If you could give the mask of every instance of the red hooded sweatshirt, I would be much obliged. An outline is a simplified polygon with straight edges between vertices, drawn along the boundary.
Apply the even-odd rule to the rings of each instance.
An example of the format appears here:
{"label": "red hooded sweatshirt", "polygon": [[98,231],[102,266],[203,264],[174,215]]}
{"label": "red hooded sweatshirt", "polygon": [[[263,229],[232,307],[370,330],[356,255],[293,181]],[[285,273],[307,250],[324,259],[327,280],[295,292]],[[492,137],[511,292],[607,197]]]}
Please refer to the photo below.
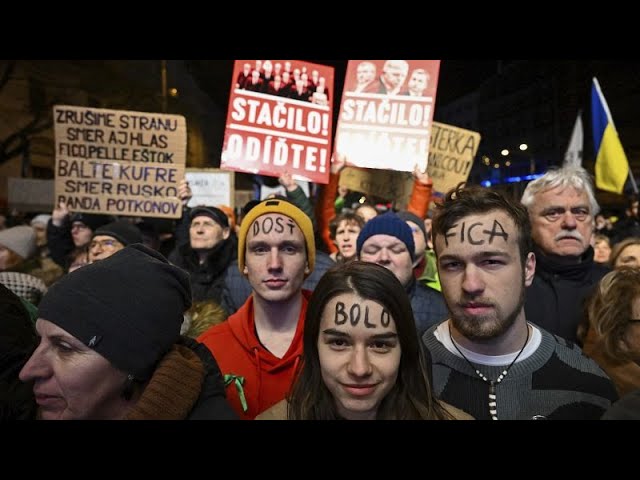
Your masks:
{"label": "red hooded sweatshirt", "polygon": [[[276,403],[284,399],[290,388],[297,367],[302,357],[304,321],[308,302],[311,292],[302,289],[302,305],[294,338],[286,354],[281,358],[277,358],[262,345],[256,335],[252,294],[241,308],[224,322],[208,329],[197,339],[210,349],[218,363],[225,380],[227,399],[241,419],[250,420]],[[240,398],[244,396],[245,402]]]}

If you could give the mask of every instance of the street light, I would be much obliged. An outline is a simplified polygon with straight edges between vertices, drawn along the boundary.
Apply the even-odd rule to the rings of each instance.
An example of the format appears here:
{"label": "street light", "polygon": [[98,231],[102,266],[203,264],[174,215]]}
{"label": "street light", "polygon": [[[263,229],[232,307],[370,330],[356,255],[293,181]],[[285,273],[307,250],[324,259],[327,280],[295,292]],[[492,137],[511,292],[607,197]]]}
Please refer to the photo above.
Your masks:
{"label": "street light", "polygon": [[[528,151],[529,147],[527,143],[521,143],[518,147],[519,150],[528,157],[529,161],[529,174],[535,174],[536,170],[536,162],[534,156]],[[505,148],[500,151],[500,154],[506,157],[510,155],[510,151]],[[510,161],[505,162],[505,166],[510,166],[512,162]]]}

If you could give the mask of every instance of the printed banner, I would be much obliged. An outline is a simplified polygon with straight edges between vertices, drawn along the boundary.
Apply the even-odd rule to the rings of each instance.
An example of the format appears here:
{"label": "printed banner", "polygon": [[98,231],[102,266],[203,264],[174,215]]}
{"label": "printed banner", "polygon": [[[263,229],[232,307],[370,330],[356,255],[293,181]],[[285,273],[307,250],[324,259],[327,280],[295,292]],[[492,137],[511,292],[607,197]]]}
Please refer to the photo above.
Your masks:
{"label": "printed banner", "polygon": [[235,207],[234,185],[235,183],[235,173],[214,168],[208,169],[195,169],[187,168],[185,175],[192,192],[192,197],[187,205],[191,208],[202,205],[210,206],[227,205],[225,206]]}
{"label": "printed banner", "polygon": [[328,184],[331,144],[334,71],[332,67],[302,61],[264,60],[236,60],[234,68],[221,162],[221,167],[225,169],[277,177],[285,171],[289,172],[295,179]]}
{"label": "printed banner", "polygon": [[411,172],[417,164],[422,171],[426,168],[429,150],[429,141],[437,88],[440,60],[350,60],[347,67],[345,84],[337,127],[335,145],[336,153],[344,155],[348,164],[353,166]]}
{"label": "printed banner", "polygon": [[433,181],[433,193],[443,195],[450,189],[455,187],[461,182],[466,182],[470,173],[481,139],[480,133],[437,122],[433,122],[428,165],[428,173]]}
{"label": "printed banner", "polygon": [[154,113],[100,109],[62,105],[56,105],[54,109],[55,155],[55,194],[56,204],[63,200],[71,211],[75,211],[130,216],[178,218],[182,215],[181,202],[177,196],[178,183],[184,178],[186,151],[186,121],[183,116]]}

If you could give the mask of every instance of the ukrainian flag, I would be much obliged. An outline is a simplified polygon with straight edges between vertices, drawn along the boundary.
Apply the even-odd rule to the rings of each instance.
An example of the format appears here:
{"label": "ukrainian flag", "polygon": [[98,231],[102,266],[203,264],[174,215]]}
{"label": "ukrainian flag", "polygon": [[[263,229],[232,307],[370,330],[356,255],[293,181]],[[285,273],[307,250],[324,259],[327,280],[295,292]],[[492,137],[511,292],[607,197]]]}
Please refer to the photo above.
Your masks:
{"label": "ukrainian flag", "polygon": [[615,128],[609,109],[598,82],[594,76],[591,94],[591,105],[594,151],[596,152],[595,177],[596,186],[600,189],[622,194],[630,171],[628,161]]}

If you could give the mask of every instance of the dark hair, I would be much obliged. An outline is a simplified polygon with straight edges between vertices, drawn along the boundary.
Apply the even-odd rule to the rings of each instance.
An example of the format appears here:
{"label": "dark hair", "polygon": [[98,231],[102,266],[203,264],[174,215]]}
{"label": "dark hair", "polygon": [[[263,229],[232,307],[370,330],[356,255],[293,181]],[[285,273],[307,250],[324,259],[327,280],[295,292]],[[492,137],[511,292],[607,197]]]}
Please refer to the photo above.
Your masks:
{"label": "dark hair", "polygon": [[450,417],[433,394],[429,380],[426,363],[417,332],[411,305],[405,290],[392,272],[385,268],[369,262],[355,261],[329,269],[315,287],[307,308],[303,341],[303,358],[289,396],[288,418],[309,420],[340,419],[333,397],[322,378],[317,344],[323,311],[332,298],[342,294],[353,293],[363,298],[378,302],[388,310],[395,323],[401,350],[401,358],[396,383],[380,404],[376,419],[444,419]]}
{"label": "dark hair", "polygon": [[365,223],[363,218],[353,212],[343,212],[331,220],[329,227],[330,233],[330,238],[335,241],[338,227],[342,221],[346,221],[348,225],[349,224],[357,225],[361,230]]}
{"label": "dark hair", "polygon": [[443,235],[463,218],[475,214],[481,214],[496,210],[505,212],[513,221],[518,232],[518,243],[520,251],[522,265],[526,262],[527,254],[532,251],[533,245],[531,234],[531,225],[527,210],[522,204],[509,200],[500,192],[477,186],[466,187],[463,182],[456,187],[450,190],[442,201],[436,204],[436,210],[432,225],[432,235],[435,249],[435,239],[437,235]]}

